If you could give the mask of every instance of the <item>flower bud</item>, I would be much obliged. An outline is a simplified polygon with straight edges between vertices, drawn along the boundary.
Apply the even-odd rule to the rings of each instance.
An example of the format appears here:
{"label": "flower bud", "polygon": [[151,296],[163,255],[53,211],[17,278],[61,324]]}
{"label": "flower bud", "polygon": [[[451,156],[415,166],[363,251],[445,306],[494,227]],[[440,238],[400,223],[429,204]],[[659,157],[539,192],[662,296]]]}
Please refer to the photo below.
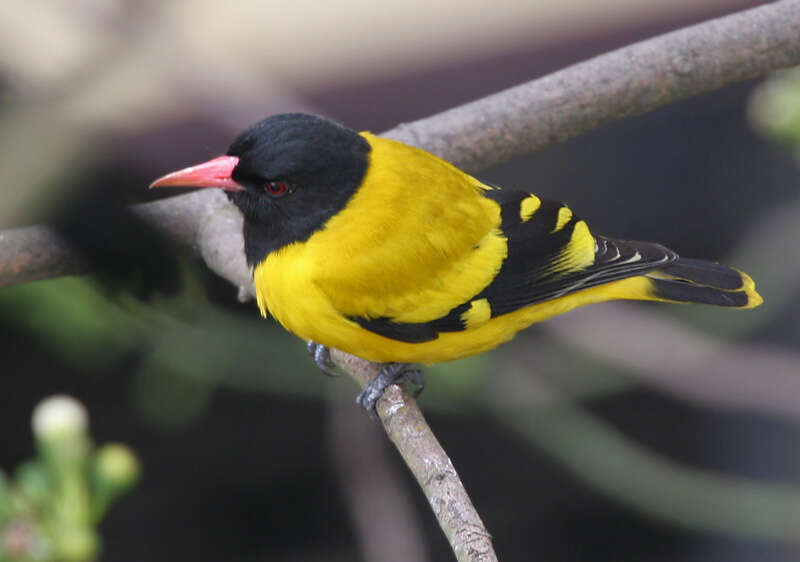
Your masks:
{"label": "flower bud", "polygon": [[123,444],[111,443],[103,446],[98,450],[93,461],[92,504],[92,514],[95,521],[99,520],[111,504],[127,491],[138,481],[141,470],[139,462],[132,450]]}
{"label": "flower bud", "polygon": [[64,395],[56,395],[43,400],[35,407],[32,417],[32,426],[34,435],[39,439],[46,440],[51,440],[86,432],[88,425],[88,414],[84,406],[74,398]]}

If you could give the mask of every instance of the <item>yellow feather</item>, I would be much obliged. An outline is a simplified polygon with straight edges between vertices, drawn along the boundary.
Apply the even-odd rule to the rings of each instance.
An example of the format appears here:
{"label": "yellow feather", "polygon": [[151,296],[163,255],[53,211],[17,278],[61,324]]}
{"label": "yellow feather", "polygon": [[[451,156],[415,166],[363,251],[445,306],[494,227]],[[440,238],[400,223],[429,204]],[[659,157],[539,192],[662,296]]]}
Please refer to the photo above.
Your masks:
{"label": "yellow feather", "polygon": [[471,301],[469,309],[462,314],[461,318],[468,330],[475,329],[485,324],[490,320],[491,314],[491,306],[486,298]]}
{"label": "yellow feather", "polygon": [[551,232],[553,233],[557,232],[563,228],[571,219],[573,214],[571,210],[567,206],[562,206],[558,212],[556,224],[554,228]]}
{"label": "yellow feather", "polygon": [[538,210],[541,205],[541,200],[535,195],[532,194],[527,197],[523,199],[520,205],[520,218],[523,223],[529,220],[534,213]]}
{"label": "yellow feather", "polygon": [[755,289],[755,283],[749,275],[741,271],[737,270],[741,275],[743,282],[743,289],[748,297],[748,301],[747,305],[741,308],[754,308],[763,303],[763,299],[760,294],[757,293]]}
{"label": "yellow feather", "polygon": [[595,257],[595,241],[588,228],[587,224],[583,221],[578,221],[575,225],[569,243],[565,246],[558,263],[559,267],[565,271],[569,272],[580,271],[593,264]]}

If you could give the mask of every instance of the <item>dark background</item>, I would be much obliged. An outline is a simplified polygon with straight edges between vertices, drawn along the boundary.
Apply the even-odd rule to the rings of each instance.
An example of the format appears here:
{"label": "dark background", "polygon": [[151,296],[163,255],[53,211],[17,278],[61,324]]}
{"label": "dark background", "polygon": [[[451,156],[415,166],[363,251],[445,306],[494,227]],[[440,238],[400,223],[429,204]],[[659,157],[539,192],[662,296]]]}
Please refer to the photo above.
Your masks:
{"label": "dark background", "polygon": [[[363,442],[330,434],[331,411],[347,411],[357,423],[372,424],[351,402],[357,389],[347,380],[322,378],[304,356],[303,343],[258,318],[253,303],[237,304],[233,288],[204,269],[199,260],[161,242],[124,217],[122,203],[148,200],[144,186],[156,175],[224,151],[235,130],[211,111],[190,110],[131,132],[96,130],[60,190],[43,194],[52,204],[12,224],[53,219],[96,259],[102,274],[90,280],[59,280],[0,290],[0,420],[0,465],[8,471],[33,453],[28,421],[32,407],[44,396],[64,392],[87,404],[96,442],[122,441],[142,457],[144,480],[103,522],[104,560],[253,560],[298,561],[359,559],[359,537],[330,447],[359,449]],[[798,556],[790,542],[752,533],[709,531],[715,523],[697,523],[689,512],[683,521],[665,520],[658,508],[634,507],[584,476],[593,469],[573,471],[562,457],[510,430],[483,397],[493,385],[491,373],[510,359],[526,366],[560,397],[538,404],[544,417],[564,403],[631,442],[637,450],[714,477],[730,475],[765,484],[798,485],[797,422],[787,415],[684,399],[649,385],[632,370],[560,341],[545,328],[533,327],[510,344],[484,358],[429,371],[428,388],[420,401],[432,426],[459,471],[504,560],[621,561],[790,561]],[[800,368],[796,278],[781,276],[781,262],[791,266],[799,257],[791,236],[758,257],[772,266],[764,272],[743,248],[757,247],[770,217],[795,206],[800,175],[793,153],[755,133],[746,110],[756,83],[746,83],[605,127],[564,144],[478,175],[492,182],[522,187],[566,202],[600,234],[663,242],[683,255],[730,262],[750,272],[762,288],[766,306],[754,313],[628,305],[728,341],[732,347],[777,350]],[[678,18],[649,20],[617,29],[442,63],[384,73],[377,78],[293,92],[295,107],[308,107],[357,129],[380,131],[527,80],[622,45],[745,5],[733,2],[725,7],[699,8]],[[431,560],[450,560],[449,548],[415,483],[392,451],[391,458],[415,510]],[[5,114],[19,107],[14,82],[6,85]],[[640,469],[620,459],[620,479],[636,479]],[[771,366],[767,359],[751,376],[769,385]],[[549,369],[586,375],[560,381]],[[175,318],[180,328],[169,332],[161,315]],[[557,441],[560,426],[548,418]],[[604,314],[602,304],[586,314]]]}

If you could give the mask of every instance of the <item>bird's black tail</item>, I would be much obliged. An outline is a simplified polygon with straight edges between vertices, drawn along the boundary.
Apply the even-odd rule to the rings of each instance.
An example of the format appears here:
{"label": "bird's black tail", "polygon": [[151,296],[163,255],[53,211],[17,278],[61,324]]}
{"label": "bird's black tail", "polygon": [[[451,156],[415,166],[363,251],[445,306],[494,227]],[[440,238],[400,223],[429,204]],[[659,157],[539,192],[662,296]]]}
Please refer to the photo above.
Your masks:
{"label": "bird's black tail", "polygon": [[764,301],[756,291],[754,281],[745,273],[730,267],[707,261],[680,258],[674,262],[642,275],[651,281],[652,286],[649,300],[690,303],[698,303],[737,308],[754,308]]}

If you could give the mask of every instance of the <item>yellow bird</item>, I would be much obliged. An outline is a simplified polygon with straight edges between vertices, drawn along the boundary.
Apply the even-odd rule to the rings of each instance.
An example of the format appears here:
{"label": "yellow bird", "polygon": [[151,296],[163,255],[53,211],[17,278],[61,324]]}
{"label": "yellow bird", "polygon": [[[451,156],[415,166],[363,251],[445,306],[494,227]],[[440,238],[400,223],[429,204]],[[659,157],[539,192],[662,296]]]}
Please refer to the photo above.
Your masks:
{"label": "yellow bird", "polygon": [[741,271],[711,262],[683,258],[659,244],[614,239],[594,234],[567,206],[522,190],[502,188],[486,184],[426,151],[364,132],[358,133],[318,116],[287,113],[266,118],[239,135],[225,155],[157,179],[150,187],[175,186],[223,188],[243,214],[245,251],[254,279],[258,305],[264,317],[270,314],[288,330],[306,341],[323,371],[329,370],[328,348],[336,348],[369,360],[386,363],[377,379],[364,390],[357,401],[370,412],[387,385],[412,372],[408,363],[434,363],[466,357],[495,348],[526,327],[582,305],[617,299],[702,303],[735,308],[753,308],[762,302],[752,279]]}

